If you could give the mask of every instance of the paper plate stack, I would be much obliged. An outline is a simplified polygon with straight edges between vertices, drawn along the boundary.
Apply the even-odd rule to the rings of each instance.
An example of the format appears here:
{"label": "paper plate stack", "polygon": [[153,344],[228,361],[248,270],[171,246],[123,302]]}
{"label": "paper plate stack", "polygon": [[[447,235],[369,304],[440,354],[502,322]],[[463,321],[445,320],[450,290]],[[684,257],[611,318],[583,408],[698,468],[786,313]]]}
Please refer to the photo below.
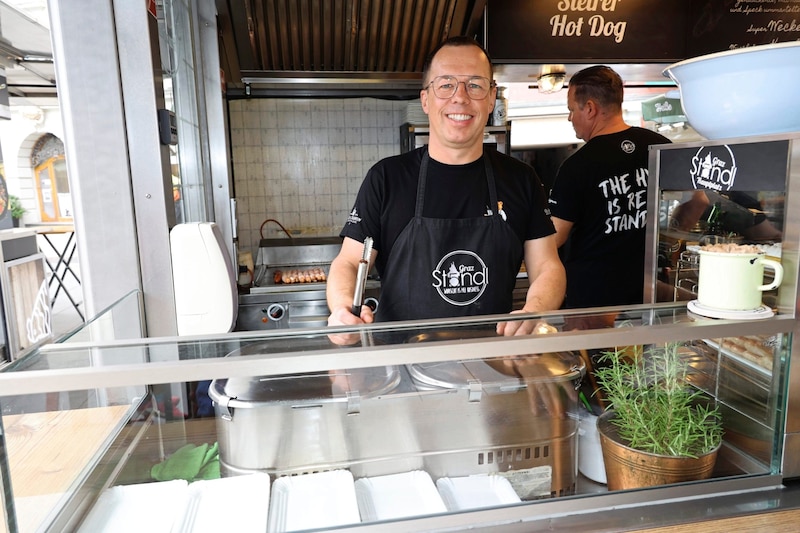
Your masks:
{"label": "paper plate stack", "polygon": [[368,478],[361,478],[355,482],[356,494],[361,517],[364,521],[387,520],[446,512],[447,509],[430,476],[427,472],[417,470],[409,472]]}
{"label": "paper plate stack", "polygon": [[347,469],[293,476],[281,477],[273,483],[269,517],[268,531],[273,533],[342,526],[361,522],[354,486],[354,480],[352,475]]}

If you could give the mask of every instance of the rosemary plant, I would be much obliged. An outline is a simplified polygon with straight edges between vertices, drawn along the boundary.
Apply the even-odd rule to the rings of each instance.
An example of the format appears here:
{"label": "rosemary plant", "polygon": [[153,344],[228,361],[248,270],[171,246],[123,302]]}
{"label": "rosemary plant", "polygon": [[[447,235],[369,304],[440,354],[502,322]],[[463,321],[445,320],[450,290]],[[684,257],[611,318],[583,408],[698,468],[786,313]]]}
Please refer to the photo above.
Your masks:
{"label": "rosemary plant", "polygon": [[617,428],[620,438],[631,448],[662,455],[696,457],[712,450],[720,444],[722,436],[722,424],[717,406],[709,406],[709,398],[702,392],[690,386],[686,380],[688,365],[680,356],[680,343],[667,343],[663,347],[655,346],[643,352],[640,347],[631,359],[625,350],[605,351],[599,360],[602,364],[594,370],[597,381],[615,415],[611,421]]}

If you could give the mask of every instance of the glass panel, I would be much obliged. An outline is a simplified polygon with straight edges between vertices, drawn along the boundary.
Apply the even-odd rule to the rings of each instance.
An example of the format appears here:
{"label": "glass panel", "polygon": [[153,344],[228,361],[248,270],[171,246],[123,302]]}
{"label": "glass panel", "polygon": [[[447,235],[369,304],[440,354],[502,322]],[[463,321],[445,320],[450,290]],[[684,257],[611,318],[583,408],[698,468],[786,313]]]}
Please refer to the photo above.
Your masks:
{"label": "glass panel", "polygon": [[104,310],[98,313],[89,321],[62,335],[56,342],[63,344],[95,342],[99,343],[127,339],[138,339],[144,337],[144,329],[142,316],[141,293],[137,291],[132,291]]}
{"label": "glass panel", "polygon": [[137,390],[119,391],[104,389],[2,398],[2,430],[5,438],[3,460],[7,459],[10,482],[8,486],[13,494],[13,504],[18,531],[37,531],[46,526],[80,489],[118,438],[129,428],[137,423],[137,409],[142,401],[143,386]]}
{"label": "glass panel", "polygon": [[164,2],[164,19],[161,25],[159,38],[166,52],[162,54],[165,96],[169,106],[174,108],[177,121],[178,137],[177,150],[172,154],[173,184],[177,222],[205,221],[213,219],[213,209],[206,199],[208,188],[206,182],[210,174],[206,155],[204,135],[199,125],[202,117],[198,99],[197,76],[192,21],[192,4],[177,0]]}
{"label": "glass panel", "polygon": [[[540,321],[539,334],[514,338],[497,337],[493,327],[502,316],[369,326],[363,329],[329,328],[231,334],[215,338],[133,339],[107,324],[136,316],[134,293],[85,328],[102,334],[76,332],[60,345],[49,345],[0,373],[0,395],[16,514],[19,524],[61,526],[69,515],[91,530],[114,528],[103,521],[147,500],[147,519],[174,526],[184,519],[204,520],[204,509],[223,509],[252,525],[282,519],[306,529],[362,520],[375,522],[399,510],[411,517],[476,511],[474,506],[515,508],[531,517],[548,512],[548,505],[569,497],[578,501],[615,493],[586,474],[602,454],[582,437],[581,428],[593,428],[594,419],[585,406],[599,414],[588,369],[602,367],[602,352],[640,346],[647,359],[651,347],[674,341],[688,369],[687,385],[703,392],[721,409],[725,437],[710,481],[757,480],[778,473],[785,371],[794,320],[780,316],[760,321],[698,321],[680,305],[638,306],[628,309],[585,310],[518,317]],[[389,489],[429,495],[423,500],[383,500]],[[304,508],[336,508],[308,516],[288,511],[297,498]],[[48,483],[30,484],[30,476],[47,476]],[[66,463],[52,474],[53,457]],[[659,494],[650,490],[640,497],[651,500]],[[469,490],[483,491],[476,501]]]}
{"label": "glass panel", "polygon": [[[789,283],[764,291],[762,301],[751,304],[729,304],[709,291],[699,296],[700,252],[715,251],[742,253],[752,251],[780,263],[783,251],[785,227],[784,208],[788,187],[788,163],[796,150],[791,140],[778,139],[755,142],[735,140],[725,144],[715,141],[660,147],[654,182],[658,184],[657,207],[659,215],[657,255],[657,301],[689,301],[697,310],[701,308],[709,315],[720,319],[721,310],[749,310],[761,304],[765,310],[779,308],[779,291],[790,296],[797,287]],[[774,269],[764,268],[765,277],[753,286],[772,284]],[[730,289],[725,296],[728,301],[744,292],[744,288]]]}

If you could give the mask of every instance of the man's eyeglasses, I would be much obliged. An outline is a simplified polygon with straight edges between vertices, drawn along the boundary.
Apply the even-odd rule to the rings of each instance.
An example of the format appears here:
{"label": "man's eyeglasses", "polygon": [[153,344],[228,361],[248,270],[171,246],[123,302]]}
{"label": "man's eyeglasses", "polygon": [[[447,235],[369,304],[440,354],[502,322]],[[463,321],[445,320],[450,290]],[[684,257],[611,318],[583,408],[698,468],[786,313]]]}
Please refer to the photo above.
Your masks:
{"label": "man's eyeglasses", "polygon": [[456,76],[448,75],[436,76],[424,89],[431,88],[437,98],[445,99],[453,97],[456,93],[459,85],[463,83],[468,95],[471,99],[478,100],[485,99],[488,95],[491,89],[495,84],[487,78],[478,76],[469,77],[466,81],[459,81]]}

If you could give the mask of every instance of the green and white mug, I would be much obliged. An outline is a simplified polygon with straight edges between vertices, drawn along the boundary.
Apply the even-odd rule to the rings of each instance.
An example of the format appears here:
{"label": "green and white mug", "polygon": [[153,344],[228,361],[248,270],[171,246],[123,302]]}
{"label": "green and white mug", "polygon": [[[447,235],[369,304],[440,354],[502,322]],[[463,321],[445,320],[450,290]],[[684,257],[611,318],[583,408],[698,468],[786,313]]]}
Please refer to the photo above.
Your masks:
{"label": "green and white mug", "polygon": [[[781,284],[783,277],[783,269],[780,262],[767,258],[765,253],[747,253],[706,251],[701,248],[699,254],[698,304],[708,307],[725,310],[740,311],[755,310],[762,306],[762,292],[777,288]],[[771,283],[764,284],[764,267],[774,270],[774,277]]]}

